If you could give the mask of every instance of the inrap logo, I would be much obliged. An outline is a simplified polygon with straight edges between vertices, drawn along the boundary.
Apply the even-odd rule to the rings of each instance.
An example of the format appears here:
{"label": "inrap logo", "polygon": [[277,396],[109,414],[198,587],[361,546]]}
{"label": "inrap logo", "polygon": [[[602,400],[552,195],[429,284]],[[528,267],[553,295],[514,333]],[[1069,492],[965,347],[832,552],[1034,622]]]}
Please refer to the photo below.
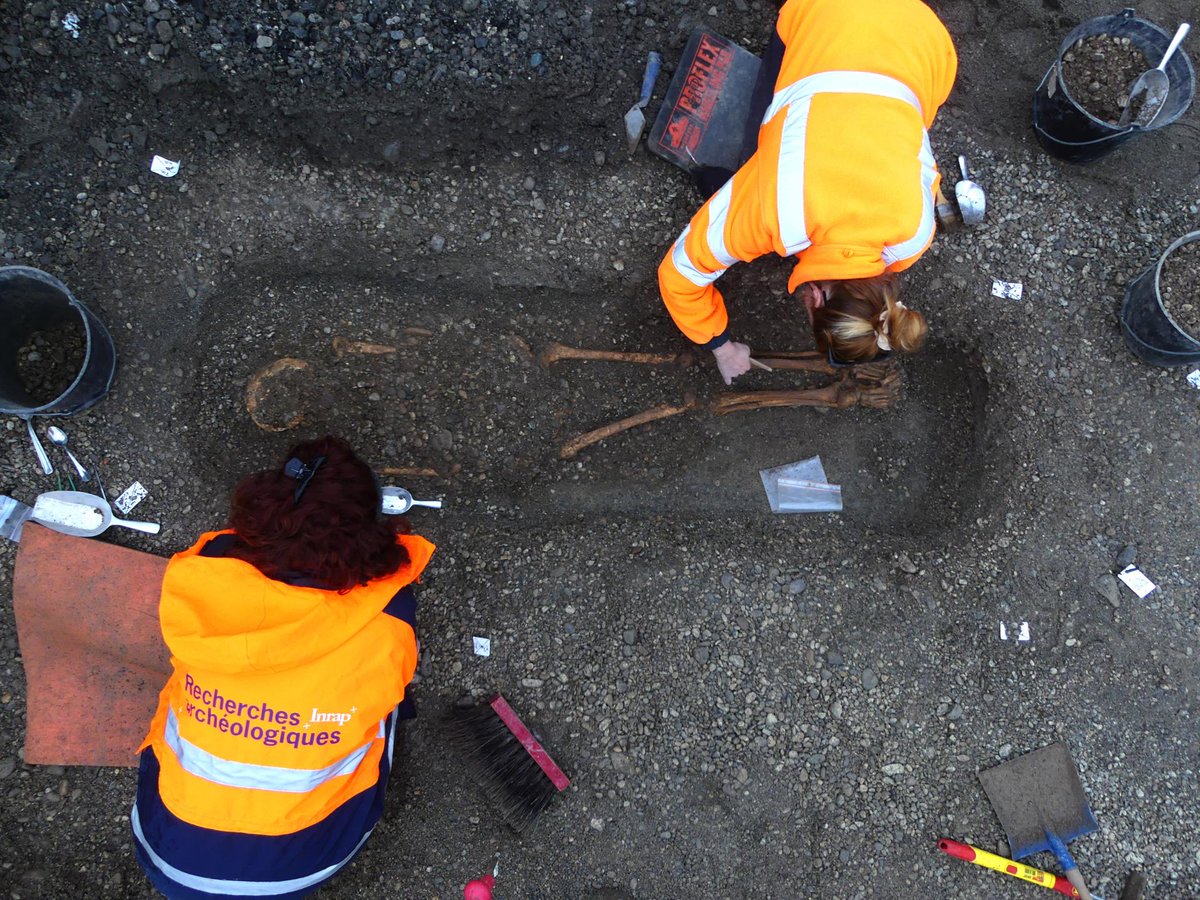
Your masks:
{"label": "inrap logo", "polygon": [[358,709],[352,707],[350,712],[323,712],[316,708],[312,708],[310,723],[331,722],[343,725],[351,719]]}

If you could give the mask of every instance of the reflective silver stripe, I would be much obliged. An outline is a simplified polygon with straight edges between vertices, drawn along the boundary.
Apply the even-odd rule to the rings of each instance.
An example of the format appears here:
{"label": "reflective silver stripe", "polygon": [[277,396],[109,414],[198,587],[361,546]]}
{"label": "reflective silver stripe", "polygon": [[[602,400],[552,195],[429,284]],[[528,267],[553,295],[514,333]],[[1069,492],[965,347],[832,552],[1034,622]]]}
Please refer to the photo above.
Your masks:
{"label": "reflective silver stripe", "polygon": [[705,287],[713,283],[724,273],[725,269],[720,269],[711,273],[702,272],[694,264],[686,252],[685,243],[691,227],[689,223],[674,245],[672,252],[672,261],[679,274],[698,287]]}
{"label": "reflective silver stripe", "polygon": [[131,814],[131,825],[136,839],[153,864],[165,875],[182,886],[207,893],[251,897],[267,897],[280,895],[312,887],[333,875],[351,860],[371,835],[371,831],[367,832],[351,852],[342,860],[308,876],[278,881],[247,881],[211,878],[192,874],[172,866],[156,853],[144,836],[136,803]]}
{"label": "reflective silver stripe", "polygon": [[388,722],[386,753],[390,767],[392,763],[394,744],[394,738],[398,720],[398,713],[392,713],[389,717],[390,721],[388,720],[381,721],[381,737],[384,726],[384,721]]}
{"label": "reflective silver stripe", "polygon": [[335,763],[320,769],[300,769],[236,762],[213,755],[182,737],[179,732],[179,723],[174,709],[169,709],[164,732],[164,740],[174,753],[181,767],[191,774],[211,782],[232,787],[293,793],[308,793],[333,778],[354,773],[374,741],[370,741]]}
{"label": "reflective silver stripe", "polygon": [[720,264],[727,268],[740,261],[728,252],[725,241],[725,230],[732,193],[733,180],[731,177],[723,186],[708,202],[709,216],[709,224],[706,234],[708,246],[714,257]]}
{"label": "reflective silver stripe", "polygon": [[785,119],[780,143],[776,200],[780,239],[784,247],[784,255],[793,255],[811,246],[807,230],[805,211],[805,168],[807,123],[812,97],[805,97],[789,109]]}
{"label": "reflective silver stripe", "polygon": [[820,93],[854,93],[893,98],[909,103],[924,118],[921,103],[911,88],[894,78],[876,73],[853,71],[829,71],[814,74],[798,81],[775,93],[763,119],[764,123],[768,122],[783,108]]}
{"label": "reflective silver stripe", "polygon": [[917,230],[913,237],[898,244],[886,246],[883,251],[882,257],[886,265],[890,266],[896,263],[919,255],[932,237],[935,227],[935,214],[933,196],[933,185],[937,177],[936,162],[931,149],[928,132],[924,136],[920,158],[922,169],[922,217]]}
{"label": "reflective silver stripe", "polygon": [[[831,71],[814,74],[798,81],[776,93],[763,119],[764,124],[787,108],[780,141],[776,199],[780,239],[786,255],[793,255],[811,247],[805,215],[805,163],[807,127],[812,97],[819,93],[856,93],[895,99],[909,104],[924,118],[920,101],[912,90],[897,79],[875,73],[850,71]],[[923,141],[919,157],[922,167],[922,217],[915,236],[899,244],[883,248],[883,258],[887,266],[920,253],[931,235],[934,223],[932,188],[936,173],[927,131],[922,127]]]}

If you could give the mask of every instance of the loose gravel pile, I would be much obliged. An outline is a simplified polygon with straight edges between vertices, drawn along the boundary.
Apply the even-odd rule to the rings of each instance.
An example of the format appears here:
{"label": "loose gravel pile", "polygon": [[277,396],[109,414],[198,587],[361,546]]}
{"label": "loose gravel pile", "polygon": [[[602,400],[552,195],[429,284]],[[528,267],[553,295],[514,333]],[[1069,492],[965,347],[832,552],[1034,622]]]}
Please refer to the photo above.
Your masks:
{"label": "loose gravel pile", "polygon": [[1200,242],[1193,241],[1178,248],[1167,258],[1160,273],[1159,288],[1164,307],[1179,326],[1189,335],[1200,340]]}
{"label": "loose gravel pile", "polygon": [[1129,38],[1103,34],[1083,38],[1062,56],[1063,76],[1073,97],[1093,116],[1115,124],[1119,121],[1128,103],[1130,85],[1146,70],[1153,67],[1142,52]]}

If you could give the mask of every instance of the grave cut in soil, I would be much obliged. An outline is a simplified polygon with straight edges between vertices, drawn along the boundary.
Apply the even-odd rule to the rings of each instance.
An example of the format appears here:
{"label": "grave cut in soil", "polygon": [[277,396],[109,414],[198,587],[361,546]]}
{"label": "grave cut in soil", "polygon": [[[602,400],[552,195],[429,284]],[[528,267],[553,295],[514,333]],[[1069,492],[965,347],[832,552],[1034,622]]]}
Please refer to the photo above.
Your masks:
{"label": "grave cut in soil", "polygon": [[[352,435],[360,452],[376,467],[424,468],[453,475],[436,485],[463,511],[545,524],[658,518],[697,523],[729,519],[798,528],[829,527],[817,517],[772,517],[757,471],[820,453],[832,481],[842,484],[847,508],[837,521],[885,536],[921,537],[930,544],[956,535],[1000,480],[988,441],[987,382],[977,359],[952,345],[938,343],[904,361],[905,393],[892,410],[766,409],[715,417],[704,407],[606,439],[563,463],[558,450],[568,438],[658,405],[679,403],[691,391],[705,404],[725,390],[711,367],[564,361],[543,369],[529,353],[580,335],[608,335],[622,329],[594,298],[529,287],[504,295],[491,286],[459,282],[453,292],[380,274],[375,277],[350,272],[299,279],[272,269],[269,287],[248,271],[201,323],[194,352],[231,361],[227,366],[200,365],[190,403],[225,398],[220,410],[188,432],[197,461],[251,455],[263,439],[237,399],[266,363],[308,347],[307,369],[283,369],[265,381],[254,415],[274,429],[303,418],[278,436],[279,444],[325,433]],[[294,314],[270,323],[250,323],[240,291],[274,292],[294,299]],[[824,377],[779,372],[758,374],[737,387],[745,390],[817,387]],[[348,338],[398,346],[394,355],[338,354],[324,331],[334,327]],[[623,349],[673,352],[684,347],[678,335],[625,335]],[[494,312],[507,306],[481,302],[497,295],[522,298],[521,314]],[[430,336],[406,339],[406,326],[417,326]],[[255,353],[237,358],[248,336]]]}
{"label": "grave cut in soil", "polygon": [[37,407],[47,404],[58,398],[73,384],[83,365],[86,351],[86,333],[79,317],[73,317],[44,330],[33,332],[17,352],[17,370],[22,386]]}
{"label": "grave cut in soil", "polygon": [[1168,256],[1163,265],[1159,280],[1159,292],[1164,307],[1176,324],[1191,337],[1200,340],[1200,241],[1193,241],[1178,248]]}
{"label": "grave cut in soil", "polygon": [[1092,115],[1099,119],[1115,124],[1119,121],[1127,103],[1129,86],[1143,72],[1153,67],[1142,52],[1130,39],[1104,34],[1083,38],[1063,55],[1063,76],[1072,97]]}

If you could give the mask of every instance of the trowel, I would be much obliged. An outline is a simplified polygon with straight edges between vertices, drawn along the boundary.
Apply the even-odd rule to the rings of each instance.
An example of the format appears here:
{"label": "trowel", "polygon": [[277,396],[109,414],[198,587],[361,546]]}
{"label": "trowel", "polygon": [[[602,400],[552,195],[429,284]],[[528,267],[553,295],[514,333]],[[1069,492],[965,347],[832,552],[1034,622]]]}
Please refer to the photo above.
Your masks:
{"label": "trowel", "polygon": [[630,154],[635,152],[644,132],[646,122],[644,110],[652,95],[662,62],[660,54],[651,50],[648,55],[642,81],[640,95],[637,102],[625,115],[624,119],[625,131]]}
{"label": "trowel", "polygon": [[958,160],[962,178],[955,186],[955,192],[963,225],[972,227],[981,224],[984,219],[986,204],[986,197],[982,187],[970,179],[967,161],[965,155],[959,155]]}

